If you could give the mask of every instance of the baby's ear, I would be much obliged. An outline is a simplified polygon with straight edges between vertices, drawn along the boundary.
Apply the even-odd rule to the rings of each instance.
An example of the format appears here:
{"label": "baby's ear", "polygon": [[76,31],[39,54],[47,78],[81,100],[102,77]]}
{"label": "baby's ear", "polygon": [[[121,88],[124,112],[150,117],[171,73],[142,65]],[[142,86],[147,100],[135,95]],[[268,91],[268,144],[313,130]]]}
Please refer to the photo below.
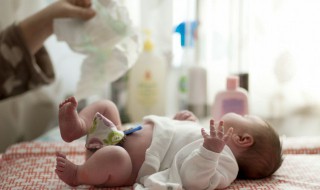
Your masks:
{"label": "baby's ear", "polygon": [[254,142],[254,138],[249,134],[247,133],[243,133],[245,134],[233,134],[232,137],[232,141],[234,141],[234,142],[237,146],[245,148],[248,147],[252,146]]}

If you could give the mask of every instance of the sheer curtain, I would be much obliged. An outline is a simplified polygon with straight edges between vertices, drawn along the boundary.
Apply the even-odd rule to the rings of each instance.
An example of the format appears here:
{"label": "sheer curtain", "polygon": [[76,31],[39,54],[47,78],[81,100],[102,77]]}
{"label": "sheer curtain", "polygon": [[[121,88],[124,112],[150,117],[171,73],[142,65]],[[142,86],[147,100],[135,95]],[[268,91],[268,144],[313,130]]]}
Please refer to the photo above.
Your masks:
{"label": "sheer curtain", "polygon": [[318,66],[320,59],[320,28],[319,24],[320,16],[320,1],[314,0],[275,0],[265,1],[261,0],[249,1],[241,0],[237,1],[203,0],[198,0],[202,2],[201,15],[201,19],[204,35],[204,45],[202,51],[206,52],[204,57],[206,66],[210,74],[209,91],[211,98],[207,99],[210,105],[212,103],[214,94],[218,91],[225,88],[225,75],[244,71],[249,73],[249,86],[250,108],[251,113],[270,118],[279,118],[297,112],[313,112],[319,110],[320,100],[320,90],[319,85],[320,77],[319,73],[320,67]]}
{"label": "sheer curtain", "polygon": [[[253,101],[254,105],[264,101],[264,114],[276,117],[307,108],[311,107],[318,108],[320,99],[320,89],[318,88],[319,74],[319,63],[320,39],[319,14],[320,2],[315,0],[309,0],[305,1],[299,0],[292,1],[288,0],[274,1],[255,1],[250,6],[251,13],[249,16],[251,20],[250,25],[250,36],[248,39],[248,57],[250,65],[250,73],[252,73]],[[259,107],[255,107],[254,111],[259,112]]]}

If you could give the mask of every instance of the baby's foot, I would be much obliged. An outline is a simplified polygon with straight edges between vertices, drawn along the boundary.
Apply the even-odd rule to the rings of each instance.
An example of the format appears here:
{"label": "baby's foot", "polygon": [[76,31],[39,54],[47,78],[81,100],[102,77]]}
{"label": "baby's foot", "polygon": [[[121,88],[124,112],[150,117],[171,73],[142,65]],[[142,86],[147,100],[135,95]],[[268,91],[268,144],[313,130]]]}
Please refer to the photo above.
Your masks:
{"label": "baby's foot", "polygon": [[67,184],[71,186],[75,186],[79,185],[77,178],[77,170],[78,166],[69,161],[64,154],[57,152],[59,153],[56,153],[57,158],[56,159],[56,167],[55,171],[59,178]]}
{"label": "baby's foot", "polygon": [[70,142],[74,140],[79,138],[84,135],[83,128],[84,122],[79,116],[76,109],[78,105],[78,103],[74,97],[70,97],[63,102],[59,105],[59,126],[62,139],[66,141],[66,142]]}

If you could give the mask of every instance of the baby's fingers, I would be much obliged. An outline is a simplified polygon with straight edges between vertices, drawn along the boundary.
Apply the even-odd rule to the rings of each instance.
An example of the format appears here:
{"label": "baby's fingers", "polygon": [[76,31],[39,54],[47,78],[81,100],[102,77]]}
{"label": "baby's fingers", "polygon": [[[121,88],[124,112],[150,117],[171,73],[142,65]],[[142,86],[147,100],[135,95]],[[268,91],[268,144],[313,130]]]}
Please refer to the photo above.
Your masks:
{"label": "baby's fingers", "polygon": [[217,132],[214,126],[214,121],[212,118],[210,121],[210,135],[214,137],[216,137],[216,134]]}
{"label": "baby's fingers", "polygon": [[217,129],[217,136],[220,140],[221,139],[224,137],[224,130],[223,121],[220,121],[218,126]]}
{"label": "baby's fingers", "polygon": [[202,135],[204,139],[208,138],[210,135],[206,133],[205,129],[203,127],[201,130]]}
{"label": "baby's fingers", "polygon": [[227,142],[232,135],[233,133],[233,129],[234,128],[230,127],[225,135],[223,136],[222,140],[225,142]]}

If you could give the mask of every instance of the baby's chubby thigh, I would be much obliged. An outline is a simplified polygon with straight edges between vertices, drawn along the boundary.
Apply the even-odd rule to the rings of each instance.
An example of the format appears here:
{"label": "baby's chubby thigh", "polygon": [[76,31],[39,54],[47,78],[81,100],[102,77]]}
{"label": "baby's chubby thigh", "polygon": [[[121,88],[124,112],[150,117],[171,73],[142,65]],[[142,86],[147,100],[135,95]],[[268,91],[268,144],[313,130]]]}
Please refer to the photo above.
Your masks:
{"label": "baby's chubby thigh", "polygon": [[[92,154],[88,158],[85,165],[94,167],[88,170],[94,171],[93,177],[100,182],[103,181],[101,185],[109,187],[127,185],[131,184],[127,184],[132,172],[132,164],[131,159],[127,151],[123,148],[119,146],[105,146]],[[98,178],[102,178],[99,181]]]}

